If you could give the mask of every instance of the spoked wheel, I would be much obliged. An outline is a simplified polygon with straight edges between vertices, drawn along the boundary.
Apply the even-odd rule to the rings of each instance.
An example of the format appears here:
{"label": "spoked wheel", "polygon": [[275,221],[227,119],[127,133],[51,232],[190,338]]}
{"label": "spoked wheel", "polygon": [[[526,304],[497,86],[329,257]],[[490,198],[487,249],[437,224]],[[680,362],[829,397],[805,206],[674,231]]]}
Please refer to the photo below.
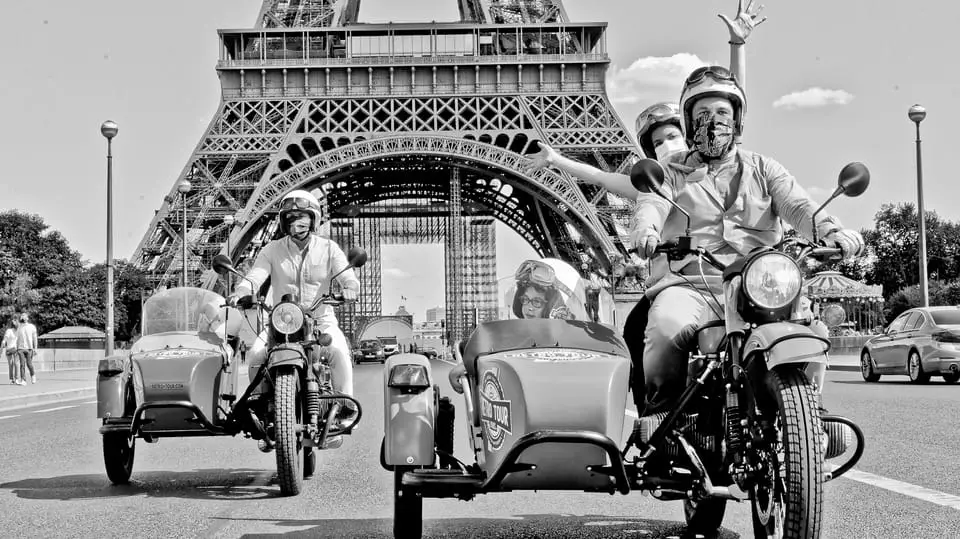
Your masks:
{"label": "spoked wheel", "polygon": [[689,536],[696,535],[713,536],[722,524],[724,518],[726,505],[726,500],[713,498],[698,501],[694,501],[689,499],[684,500],[684,514]]}
{"label": "spoked wheel", "polygon": [[135,452],[135,437],[124,433],[110,433],[102,436],[104,462],[107,475],[112,484],[118,485],[128,484],[133,468]]}
{"label": "spoked wheel", "polygon": [[301,491],[303,482],[300,458],[302,454],[300,436],[298,432],[300,409],[297,394],[298,377],[296,369],[289,367],[285,367],[278,370],[275,377],[275,428],[276,456],[278,479],[282,496],[298,495]]}
{"label": "spoked wheel", "polygon": [[908,375],[911,381],[916,384],[926,384],[930,379],[930,374],[923,371],[923,369],[920,355],[916,350],[912,350],[908,357]]}
{"label": "spoked wheel", "polygon": [[316,468],[317,455],[313,447],[303,447],[303,475],[305,479],[313,476]]}
{"label": "spoked wheel", "polygon": [[403,473],[417,468],[408,466],[396,466],[394,474],[394,521],[393,530],[395,539],[420,539],[422,535],[422,496],[417,491],[402,487],[402,481]]}
{"label": "spoked wheel", "polygon": [[861,353],[860,366],[861,374],[864,381],[872,383],[877,382],[881,376],[874,371],[870,352],[865,350]]}
{"label": "spoked wheel", "polygon": [[778,406],[776,426],[779,435],[766,461],[767,476],[760,478],[753,490],[752,518],[755,538],[820,538],[822,526],[824,495],[824,481],[822,473],[824,463],[823,428],[815,391],[800,369],[784,369],[770,372],[768,380]]}

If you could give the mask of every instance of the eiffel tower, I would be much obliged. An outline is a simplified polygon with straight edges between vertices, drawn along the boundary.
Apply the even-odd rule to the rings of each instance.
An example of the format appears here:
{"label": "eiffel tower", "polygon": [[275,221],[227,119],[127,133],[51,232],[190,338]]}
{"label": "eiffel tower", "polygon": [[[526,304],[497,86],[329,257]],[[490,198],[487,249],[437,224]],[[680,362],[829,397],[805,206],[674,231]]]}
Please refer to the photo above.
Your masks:
{"label": "eiffel tower", "polygon": [[[631,203],[549,167],[525,175],[526,155],[537,151],[540,139],[567,155],[608,171],[626,171],[641,155],[606,96],[606,23],[569,22],[561,0],[458,0],[460,22],[358,24],[359,0],[264,0],[253,29],[219,30],[220,51],[216,69],[221,82],[221,103],[183,170],[160,206],[132,258],[158,288],[184,280],[191,286],[222,287],[210,268],[214,255],[227,252],[239,267],[248,266],[277,230],[277,202],[292,189],[313,190],[327,207],[327,232],[345,248],[359,244],[372,254],[360,275],[363,286],[360,303],[341,315],[341,325],[351,334],[355,318],[381,315],[379,243],[410,236],[445,243],[447,314],[451,339],[462,338],[469,329],[471,308],[475,322],[497,317],[494,218],[523,236],[540,255],[563,258],[579,268],[583,262],[609,283],[615,258],[627,255],[624,243]],[[404,230],[384,235],[385,219],[401,219]]]}

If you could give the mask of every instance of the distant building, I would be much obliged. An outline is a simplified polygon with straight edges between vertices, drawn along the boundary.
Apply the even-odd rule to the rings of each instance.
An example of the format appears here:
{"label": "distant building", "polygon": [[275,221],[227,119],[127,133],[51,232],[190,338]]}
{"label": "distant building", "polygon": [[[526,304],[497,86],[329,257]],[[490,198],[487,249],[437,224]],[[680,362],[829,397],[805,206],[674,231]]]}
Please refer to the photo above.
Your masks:
{"label": "distant building", "polygon": [[426,310],[426,322],[438,322],[445,319],[445,307],[435,307]]}
{"label": "distant building", "polygon": [[401,305],[398,310],[395,314],[397,316],[413,316],[407,310],[406,312],[405,306]]}

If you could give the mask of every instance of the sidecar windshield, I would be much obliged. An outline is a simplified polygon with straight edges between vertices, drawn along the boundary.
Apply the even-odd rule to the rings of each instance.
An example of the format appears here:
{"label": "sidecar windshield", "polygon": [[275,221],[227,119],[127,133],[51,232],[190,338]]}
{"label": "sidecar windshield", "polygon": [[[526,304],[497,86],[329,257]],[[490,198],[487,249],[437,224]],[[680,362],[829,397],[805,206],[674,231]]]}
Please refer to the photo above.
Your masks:
{"label": "sidecar windshield", "polygon": [[222,296],[206,289],[187,287],[180,287],[159,292],[150,297],[144,304],[143,317],[143,336],[169,332],[193,332],[210,331],[211,319],[216,316],[216,312],[210,312],[226,303]]}
{"label": "sidecar windshield", "polygon": [[585,280],[576,269],[568,263],[554,258],[524,261],[513,275],[500,279],[499,288],[504,295],[504,303],[505,319],[534,318],[548,318],[587,321],[595,321],[607,324],[613,324],[612,303],[609,299],[609,294],[598,280]]}

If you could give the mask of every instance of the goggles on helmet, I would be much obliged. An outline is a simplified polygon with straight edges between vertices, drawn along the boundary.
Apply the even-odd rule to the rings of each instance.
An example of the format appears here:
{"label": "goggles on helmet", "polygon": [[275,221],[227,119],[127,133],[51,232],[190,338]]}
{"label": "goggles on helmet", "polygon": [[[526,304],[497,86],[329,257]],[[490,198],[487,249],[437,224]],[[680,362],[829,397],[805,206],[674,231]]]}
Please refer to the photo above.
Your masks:
{"label": "goggles on helmet", "polygon": [[556,283],[556,275],[554,269],[550,266],[542,262],[535,260],[527,260],[521,264],[515,275],[517,282],[528,282],[543,287],[554,287]]}
{"label": "goggles on helmet", "polygon": [[718,81],[726,82],[731,81],[739,87],[739,82],[734,74],[728,69],[721,66],[705,66],[695,70],[686,78],[685,85],[690,85],[698,83],[708,76]]}
{"label": "goggles on helmet", "polygon": [[668,104],[660,104],[648,108],[639,115],[636,122],[636,128],[638,135],[642,134],[647,127],[656,123],[661,123],[672,120],[676,120],[679,124],[679,110]]}
{"label": "goggles on helmet", "polygon": [[301,198],[289,198],[282,201],[280,208],[282,210],[316,210],[315,205],[309,200]]}

